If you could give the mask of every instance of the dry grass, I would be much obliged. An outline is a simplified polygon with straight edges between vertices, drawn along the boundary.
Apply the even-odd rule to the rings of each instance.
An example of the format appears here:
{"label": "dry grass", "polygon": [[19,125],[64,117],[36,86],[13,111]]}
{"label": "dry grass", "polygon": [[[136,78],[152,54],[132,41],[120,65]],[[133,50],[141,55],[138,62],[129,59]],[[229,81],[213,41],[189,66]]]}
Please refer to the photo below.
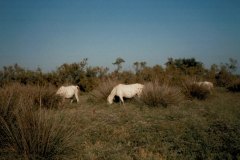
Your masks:
{"label": "dry grass", "polygon": [[143,91],[141,95],[140,100],[141,101],[145,104],[149,106],[156,107],[162,106],[165,107],[172,105],[177,105],[183,100],[182,97],[180,89],[170,86],[166,84],[161,85],[157,82],[151,82],[146,84],[145,83]]}
{"label": "dry grass", "polygon": [[56,93],[56,88],[55,88],[52,86],[48,86],[42,87],[31,85],[21,85],[17,83],[13,83],[15,84],[8,85],[3,88],[0,89],[1,94],[1,98],[5,99],[12,98],[11,101],[12,99],[11,103],[20,102],[24,104],[27,103],[32,105],[36,108],[40,108],[39,107],[43,108],[52,109],[56,109],[60,107],[64,107],[62,105],[62,98],[54,93]]}
{"label": "dry grass", "polygon": [[105,105],[106,103],[99,103],[94,105],[83,102],[85,106],[74,109],[80,115],[76,121],[82,130],[78,140],[78,147],[79,153],[72,159],[124,159],[128,160],[135,159],[139,159],[146,160],[151,159],[155,160],[162,159],[225,159],[235,159],[239,158],[240,145],[239,112],[239,93],[234,94],[230,93],[225,90],[218,90],[213,97],[204,101],[195,100],[191,101],[185,101],[178,106],[158,107],[149,107],[133,103],[127,103],[124,107],[117,104],[109,106]]}
{"label": "dry grass", "polygon": [[117,104],[109,106],[105,101],[92,104],[87,100],[89,95],[85,94],[80,97],[80,104],[68,104],[65,108],[57,109],[48,109],[41,107],[31,107],[34,103],[25,99],[25,95],[20,95],[21,99],[10,90],[1,90],[0,95],[1,114],[0,135],[0,159],[124,159],[128,160],[137,159],[146,160],[151,159],[155,160],[164,159],[239,159],[240,155],[240,146],[239,93],[231,93],[222,88],[216,88],[214,94],[211,98],[204,101],[195,100],[189,101],[184,101],[177,106],[173,105],[168,105],[168,107],[149,107],[136,103],[127,103],[124,107]]}
{"label": "dry grass", "polygon": [[194,80],[189,80],[191,79],[184,81],[182,84],[182,91],[186,98],[189,99],[193,99],[195,98],[200,100],[204,100],[208,98],[210,94],[210,93],[209,89],[202,85],[197,85],[199,84],[194,83]]}
{"label": "dry grass", "polygon": [[101,83],[100,84],[96,89],[92,91],[92,96],[93,96],[91,100],[97,101],[100,102],[104,102],[108,99],[107,98],[111,92],[114,87],[121,82],[110,80],[111,79],[106,79],[108,80],[104,81]]}
{"label": "dry grass", "polygon": [[[1,154],[6,156],[11,155],[17,155],[26,159],[57,159],[66,155],[72,150],[73,143],[74,142],[70,140],[74,137],[75,132],[74,127],[69,125],[73,120],[73,118],[65,117],[61,112],[53,110],[47,110],[49,107],[46,105],[55,106],[49,97],[47,97],[45,102],[40,100],[36,102],[36,95],[47,92],[47,90],[29,86],[14,85],[0,90],[0,144],[0,148]],[[44,108],[41,107],[45,106]]]}
{"label": "dry grass", "polygon": [[232,92],[240,92],[240,78],[237,79],[232,82],[232,83],[227,86],[227,89]]}

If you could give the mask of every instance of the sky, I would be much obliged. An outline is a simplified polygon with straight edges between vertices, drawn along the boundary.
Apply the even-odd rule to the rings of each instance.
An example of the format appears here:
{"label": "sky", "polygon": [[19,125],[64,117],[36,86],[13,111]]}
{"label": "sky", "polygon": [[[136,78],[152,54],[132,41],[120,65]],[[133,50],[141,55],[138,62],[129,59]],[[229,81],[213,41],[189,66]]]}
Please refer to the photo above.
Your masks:
{"label": "sky", "polygon": [[229,58],[237,59],[239,68],[240,60],[240,0],[121,0],[12,0],[0,0],[0,67],[12,65],[16,63],[25,68],[30,69],[35,69],[39,67],[44,71],[52,71],[64,63],[75,63],[87,58],[89,66],[101,66],[110,68],[117,68],[112,64],[119,57],[125,60],[124,69],[131,69],[134,62],[139,61],[143,61],[147,62],[147,66],[152,66],[157,64],[164,65],[170,57],[175,59],[180,58],[194,58],[198,61],[202,62],[206,68],[213,64],[227,63]]}

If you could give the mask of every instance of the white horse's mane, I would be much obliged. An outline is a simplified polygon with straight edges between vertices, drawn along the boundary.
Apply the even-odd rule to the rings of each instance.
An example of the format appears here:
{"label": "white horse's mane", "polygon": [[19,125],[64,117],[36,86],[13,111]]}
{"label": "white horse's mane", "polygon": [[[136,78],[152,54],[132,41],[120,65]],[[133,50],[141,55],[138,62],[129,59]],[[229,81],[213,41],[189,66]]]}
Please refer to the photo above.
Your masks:
{"label": "white horse's mane", "polygon": [[129,85],[123,84],[119,84],[113,88],[110,94],[107,99],[107,100],[111,105],[113,102],[113,100],[115,96],[118,96],[123,104],[124,104],[124,102],[123,97],[127,98],[131,98],[137,95],[138,96],[140,96],[142,92],[144,85],[137,83],[135,84],[127,84]]}

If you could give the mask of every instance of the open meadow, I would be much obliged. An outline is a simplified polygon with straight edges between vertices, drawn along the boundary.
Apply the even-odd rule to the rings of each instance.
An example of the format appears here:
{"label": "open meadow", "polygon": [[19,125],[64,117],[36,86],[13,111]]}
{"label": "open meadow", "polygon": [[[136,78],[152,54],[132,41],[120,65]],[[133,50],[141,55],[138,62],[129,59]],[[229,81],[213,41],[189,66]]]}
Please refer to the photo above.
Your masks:
{"label": "open meadow", "polygon": [[54,94],[56,88],[52,87],[24,86],[13,84],[1,90],[0,105],[1,103],[1,126],[0,130],[1,134],[0,138],[1,142],[0,159],[106,159],[130,159],[157,159],[240,159],[240,94],[230,92],[222,87],[215,88],[212,94],[206,100],[191,99],[193,100],[185,99],[178,104],[165,107],[151,107],[140,102],[136,99],[125,101],[125,106],[121,105],[117,102],[111,105],[107,104],[107,101],[96,101],[92,93],[80,93],[80,104],[74,103],[70,104],[67,100],[63,105]]}

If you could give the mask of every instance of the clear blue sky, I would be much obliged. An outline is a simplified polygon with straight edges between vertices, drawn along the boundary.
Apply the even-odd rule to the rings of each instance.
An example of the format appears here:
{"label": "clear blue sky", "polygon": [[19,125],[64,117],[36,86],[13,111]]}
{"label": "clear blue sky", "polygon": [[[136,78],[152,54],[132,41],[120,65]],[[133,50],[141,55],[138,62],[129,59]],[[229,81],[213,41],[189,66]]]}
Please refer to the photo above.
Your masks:
{"label": "clear blue sky", "polygon": [[169,57],[176,58],[193,58],[204,63],[207,68],[213,63],[228,62],[229,57],[237,59],[240,64],[240,0],[37,0],[0,0],[0,67],[17,63],[22,66],[29,69],[36,69],[38,66],[46,71],[50,71],[54,70],[63,63],[71,63],[80,61],[84,58],[88,58],[89,66],[101,66],[114,68],[113,63],[118,56],[125,60],[124,67],[130,70],[134,61],[146,61],[149,66],[157,64],[163,65]]}

